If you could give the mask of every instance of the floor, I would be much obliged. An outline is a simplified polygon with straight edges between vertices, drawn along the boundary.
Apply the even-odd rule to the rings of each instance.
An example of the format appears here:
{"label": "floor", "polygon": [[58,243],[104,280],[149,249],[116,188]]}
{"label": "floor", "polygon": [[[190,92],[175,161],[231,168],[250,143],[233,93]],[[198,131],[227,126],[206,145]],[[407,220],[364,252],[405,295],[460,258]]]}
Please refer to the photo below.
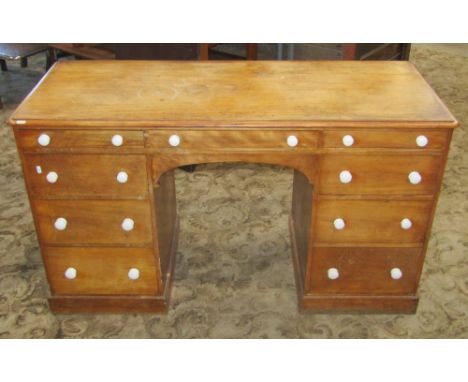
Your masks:
{"label": "floor", "polygon": [[466,127],[468,120],[468,45],[417,44],[413,46],[411,59],[462,124],[454,136],[420,286],[420,303],[416,315],[402,315],[298,314],[297,309],[287,224],[291,203],[291,170],[282,167],[250,164],[199,165],[194,173],[176,171],[176,184],[181,227],[172,305],[167,315],[54,315],[49,311],[46,298],[48,290],[18,158],[11,130],[3,121],[43,75],[44,57],[32,58],[30,67],[25,69],[9,62],[10,72],[0,73],[0,89],[5,106],[0,112],[0,213],[0,337],[7,338],[468,338],[468,194],[468,139]]}

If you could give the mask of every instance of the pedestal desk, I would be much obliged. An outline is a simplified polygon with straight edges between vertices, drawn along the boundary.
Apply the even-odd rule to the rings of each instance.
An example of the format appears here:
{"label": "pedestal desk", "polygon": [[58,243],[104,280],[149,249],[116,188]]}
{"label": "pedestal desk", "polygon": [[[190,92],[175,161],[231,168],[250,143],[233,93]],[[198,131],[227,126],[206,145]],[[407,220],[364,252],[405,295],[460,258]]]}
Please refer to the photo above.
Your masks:
{"label": "pedestal desk", "polygon": [[57,63],[8,120],[15,134],[39,242],[51,292],[50,307],[54,312],[163,312],[168,309],[178,236],[178,221],[173,170],[182,165],[219,162],[250,162],[274,164],[294,168],[292,204],[290,219],[291,248],[300,308],[316,311],[414,312],[418,303],[417,290],[453,128],[458,123],[411,63],[405,62],[213,62],[80,61]]}

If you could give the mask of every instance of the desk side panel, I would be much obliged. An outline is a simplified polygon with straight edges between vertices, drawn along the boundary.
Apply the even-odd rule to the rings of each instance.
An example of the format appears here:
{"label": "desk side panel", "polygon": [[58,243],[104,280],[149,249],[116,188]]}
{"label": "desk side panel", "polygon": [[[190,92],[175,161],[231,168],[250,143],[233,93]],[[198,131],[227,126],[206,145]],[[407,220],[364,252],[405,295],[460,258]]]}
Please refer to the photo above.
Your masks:
{"label": "desk side panel", "polygon": [[312,210],[312,205],[313,185],[308,180],[306,176],[299,171],[295,170],[294,173],[293,184],[292,207],[292,217],[293,217],[296,242],[300,269],[299,271],[303,281],[305,280],[307,266],[308,248],[309,232]]}
{"label": "desk side panel", "polygon": [[169,277],[170,279],[175,259],[171,259],[171,256],[176,256],[173,252],[173,239],[175,234],[177,218],[176,196],[175,191],[174,171],[168,171],[159,177],[158,183],[154,189],[155,211],[157,231],[157,236],[159,247],[159,251],[162,281],[164,285]]}

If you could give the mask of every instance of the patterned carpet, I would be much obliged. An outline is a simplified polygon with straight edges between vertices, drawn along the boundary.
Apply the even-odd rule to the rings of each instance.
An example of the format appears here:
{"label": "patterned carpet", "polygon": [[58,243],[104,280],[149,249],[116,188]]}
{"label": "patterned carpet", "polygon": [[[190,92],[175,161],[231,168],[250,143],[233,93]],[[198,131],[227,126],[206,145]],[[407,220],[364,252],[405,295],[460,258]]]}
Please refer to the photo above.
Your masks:
{"label": "patterned carpet", "polygon": [[[443,49],[436,46],[415,45],[410,57],[459,120],[462,127],[455,132],[420,286],[420,303],[416,315],[330,315],[298,314],[287,225],[291,202],[291,170],[279,167],[245,164],[200,165],[194,173],[175,172],[181,229],[171,307],[167,315],[54,315],[49,311],[46,299],[48,289],[11,129],[5,125],[0,128],[0,337],[7,338],[468,338],[468,150],[468,138],[465,126],[468,122],[468,45],[458,49]],[[0,112],[1,123],[43,75],[44,59],[39,56],[31,60],[29,68],[20,68],[19,64],[8,62],[10,71],[0,73],[0,90],[5,106]]]}

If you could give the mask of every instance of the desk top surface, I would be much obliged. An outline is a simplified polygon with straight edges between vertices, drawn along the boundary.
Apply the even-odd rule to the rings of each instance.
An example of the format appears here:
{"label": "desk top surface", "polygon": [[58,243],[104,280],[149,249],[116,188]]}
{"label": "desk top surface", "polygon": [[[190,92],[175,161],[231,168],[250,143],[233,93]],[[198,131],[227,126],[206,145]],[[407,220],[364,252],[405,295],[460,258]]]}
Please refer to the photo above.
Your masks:
{"label": "desk top surface", "polygon": [[15,124],[15,120],[25,120],[28,126],[60,125],[73,126],[192,126],[196,127],[215,126],[290,127],[386,126],[456,127],[457,121],[411,63],[400,61],[271,61],[216,62],[198,61],[65,61],[56,64],[11,116],[10,123]]}

